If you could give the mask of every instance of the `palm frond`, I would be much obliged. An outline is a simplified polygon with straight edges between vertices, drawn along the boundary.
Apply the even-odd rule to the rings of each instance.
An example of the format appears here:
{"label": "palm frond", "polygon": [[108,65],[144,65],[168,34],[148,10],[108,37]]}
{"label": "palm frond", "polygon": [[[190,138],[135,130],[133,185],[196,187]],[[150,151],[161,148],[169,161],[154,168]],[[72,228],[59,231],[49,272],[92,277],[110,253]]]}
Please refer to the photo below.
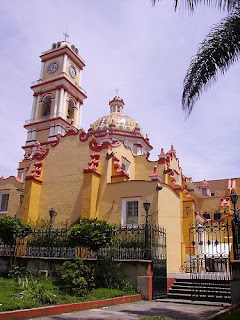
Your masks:
{"label": "palm frond", "polygon": [[[236,9],[240,9],[240,0],[174,0],[175,10],[180,6],[184,6],[184,8],[191,10],[189,11],[194,11],[197,6],[198,5],[202,4],[211,6],[212,5],[217,7],[221,10],[225,10],[226,9],[230,12]],[[156,2],[158,2],[161,0],[152,0],[152,5],[155,6]]]}
{"label": "palm frond", "polygon": [[182,107],[188,117],[195,103],[199,98],[201,92],[208,89],[212,82],[216,81],[219,72],[224,74],[233,63],[239,59],[240,49],[240,12],[236,11],[220,21],[220,23],[212,27],[209,34],[201,44],[195,57],[193,57],[184,80],[184,86],[182,98]]}

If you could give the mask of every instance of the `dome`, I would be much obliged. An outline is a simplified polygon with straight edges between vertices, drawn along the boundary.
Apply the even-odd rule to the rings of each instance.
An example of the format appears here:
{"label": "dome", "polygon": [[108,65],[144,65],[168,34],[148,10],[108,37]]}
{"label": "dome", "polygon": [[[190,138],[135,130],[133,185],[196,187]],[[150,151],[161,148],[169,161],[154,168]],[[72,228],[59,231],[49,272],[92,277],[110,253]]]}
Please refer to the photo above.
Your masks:
{"label": "dome", "polygon": [[122,110],[124,105],[123,98],[122,100],[119,96],[115,96],[109,103],[110,107],[110,114],[102,117],[97,120],[93,123],[91,128],[94,135],[98,136],[106,134],[106,131],[110,133],[122,134],[126,135],[135,136],[143,136],[138,124],[134,119],[124,114]]}

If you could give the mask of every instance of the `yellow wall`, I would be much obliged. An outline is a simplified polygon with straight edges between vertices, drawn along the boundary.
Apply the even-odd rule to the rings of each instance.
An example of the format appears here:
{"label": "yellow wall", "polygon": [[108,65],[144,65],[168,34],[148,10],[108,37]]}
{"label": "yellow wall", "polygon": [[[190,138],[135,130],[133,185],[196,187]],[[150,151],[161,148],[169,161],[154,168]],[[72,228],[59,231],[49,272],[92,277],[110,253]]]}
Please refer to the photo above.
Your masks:
{"label": "yellow wall", "polygon": [[9,197],[7,214],[0,213],[0,218],[4,216],[8,215],[12,217],[16,216],[19,217],[21,212],[20,195],[21,194],[23,189],[24,189],[24,184],[21,183],[16,180],[15,177],[11,176],[9,178],[5,179],[0,178],[0,191],[4,192],[9,193]]}
{"label": "yellow wall", "polygon": [[179,273],[179,269],[181,265],[181,253],[182,231],[182,227],[181,206],[179,197],[175,194],[173,190],[166,185],[159,193],[158,202],[158,225],[166,227],[167,241],[167,273]]}
{"label": "yellow wall", "polygon": [[141,215],[141,223],[144,223],[144,216],[145,212],[143,206],[143,202],[147,200],[151,203],[149,214],[153,214],[149,221],[156,222],[157,217],[156,213],[158,204],[158,193],[156,190],[156,182],[146,181],[127,181],[123,182],[120,182],[107,185],[104,191],[102,189],[101,197],[101,201],[99,201],[98,212],[99,219],[106,220],[113,223],[121,224],[122,208],[122,199],[125,198],[140,197],[141,201],[140,209]]}
{"label": "yellow wall", "polygon": [[65,137],[60,137],[60,143],[56,148],[51,147],[49,154],[44,160],[43,184],[44,186],[42,189],[40,199],[39,216],[45,220],[49,219],[49,209],[53,207],[57,213],[53,221],[54,225],[56,225],[66,221],[70,224],[77,220],[80,216],[82,186],[83,180],[83,169],[87,167],[90,160],[90,154],[94,152],[88,148],[88,142],[79,142],[79,136],[67,136]]}

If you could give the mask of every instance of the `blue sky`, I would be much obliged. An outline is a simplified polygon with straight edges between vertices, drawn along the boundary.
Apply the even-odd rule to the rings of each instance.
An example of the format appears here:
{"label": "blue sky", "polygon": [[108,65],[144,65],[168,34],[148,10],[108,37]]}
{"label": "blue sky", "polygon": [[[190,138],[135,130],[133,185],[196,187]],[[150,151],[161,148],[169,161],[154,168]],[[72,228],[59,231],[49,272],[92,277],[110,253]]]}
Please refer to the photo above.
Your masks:
{"label": "blue sky", "polygon": [[0,37],[1,41],[0,62],[0,69],[2,73],[0,91],[1,96],[0,113],[1,117],[0,136],[1,155],[0,160],[0,175],[6,177],[17,173],[18,162],[23,158],[22,146],[26,139],[26,131],[23,127],[25,120],[30,119],[32,100],[31,82],[38,80],[40,72],[40,62],[39,55],[50,48],[52,43],[63,39],[63,35],[68,25],[69,41],[75,45],[86,62],[86,66],[83,73],[82,87],[88,92],[88,98],[84,101],[82,126],[86,129],[98,118],[109,113],[108,101],[115,95],[115,89],[119,88],[119,94],[125,101],[125,113],[138,121],[144,133],[148,133],[153,148],[151,159],[156,160],[162,146],[167,152],[173,142],[184,174],[196,180],[238,177],[240,152],[238,141],[240,131],[239,118],[240,91],[239,86],[240,80],[239,63],[231,67],[225,76],[219,76],[218,82],[202,95],[191,116],[186,120],[181,108],[182,81],[192,56],[196,53],[198,46],[213,24],[218,22],[226,13],[204,6],[199,6],[194,15],[179,9],[175,14],[172,1],[162,0],[153,8],[150,0],[67,0],[44,0],[40,1],[26,0],[1,0],[0,15]]}

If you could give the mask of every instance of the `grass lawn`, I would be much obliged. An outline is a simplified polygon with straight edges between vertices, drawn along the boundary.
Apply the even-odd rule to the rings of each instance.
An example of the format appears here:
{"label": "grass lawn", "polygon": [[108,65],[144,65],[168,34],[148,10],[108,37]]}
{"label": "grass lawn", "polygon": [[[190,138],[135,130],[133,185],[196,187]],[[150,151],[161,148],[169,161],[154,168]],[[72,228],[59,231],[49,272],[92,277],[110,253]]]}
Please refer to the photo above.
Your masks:
{"label": "grass lawn", "polygon": [[217,316],[217,320],[239,320],[240,318],[240,308],[236,308],[238,309],[233,309],[235,310],[231,311],[230,312],[218,317]]}
{"label": "grass lawn", "polygon": [[[13,279],[0,278],[0,312],[4,311],[17,310],[22,309],[40,307],[48,304],[41,304],[33,299],[33,298],[30,294],[19,296],[24,289],[16,285]],[[95,289],[89,294],[83,297],[79,297],[73,296],[68,295],[59,290],[58,286],[54,284],[51,280],[42,280],[41,278],[40,282],[43,289],[48,292],[56,296],[55,298],[56,302],[55,304],[63,304],[87,301],[99,300],[121,296],[136,294],[136,291],[127,291],[129,292],[113,289],[101,288]]]}

